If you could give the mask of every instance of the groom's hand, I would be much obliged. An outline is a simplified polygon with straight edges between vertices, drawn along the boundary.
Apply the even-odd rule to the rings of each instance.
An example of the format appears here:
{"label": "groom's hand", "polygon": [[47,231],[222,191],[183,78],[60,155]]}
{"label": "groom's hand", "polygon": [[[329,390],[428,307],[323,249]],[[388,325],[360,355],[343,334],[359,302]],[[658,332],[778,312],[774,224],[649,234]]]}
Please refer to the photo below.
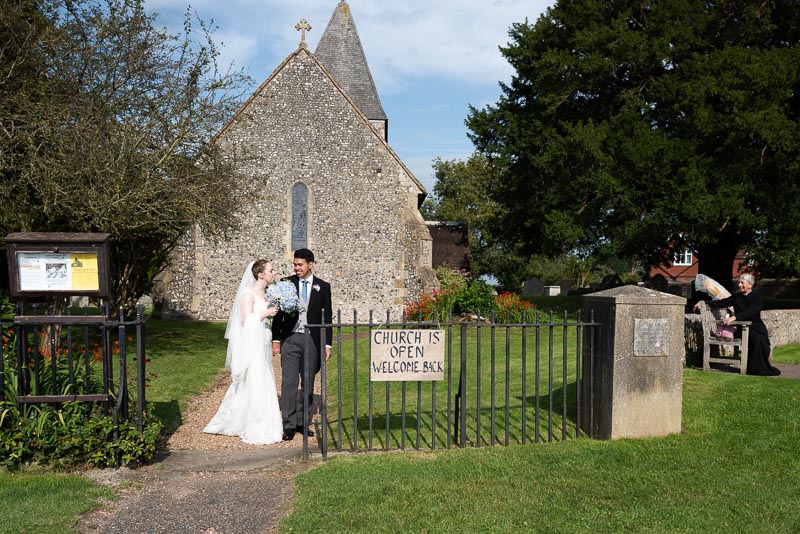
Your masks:
{"label": "groom's hand", "polygon": [[272,348],[273,354],[280,355],[280,342],[276,341],[273,341],[272,344]]}
{"label": "groom's hand", "polygon": [[330,346],[326,346],[325,350],[326,352],[326,361],[328,361],[331,357],[332,353],[332,349]]}

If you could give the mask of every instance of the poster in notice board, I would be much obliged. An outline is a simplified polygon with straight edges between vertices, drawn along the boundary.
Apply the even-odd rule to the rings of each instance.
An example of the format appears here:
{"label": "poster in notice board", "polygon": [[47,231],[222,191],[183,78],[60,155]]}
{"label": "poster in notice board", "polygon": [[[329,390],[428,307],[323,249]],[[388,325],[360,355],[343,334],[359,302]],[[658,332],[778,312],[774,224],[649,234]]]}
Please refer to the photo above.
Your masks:
{"label": "poster in notice board", "polygon": [[20,252],[17,256],[19,279],[19,290],[24,291],[96,291],[100,289],[97,253],[56,253]]}

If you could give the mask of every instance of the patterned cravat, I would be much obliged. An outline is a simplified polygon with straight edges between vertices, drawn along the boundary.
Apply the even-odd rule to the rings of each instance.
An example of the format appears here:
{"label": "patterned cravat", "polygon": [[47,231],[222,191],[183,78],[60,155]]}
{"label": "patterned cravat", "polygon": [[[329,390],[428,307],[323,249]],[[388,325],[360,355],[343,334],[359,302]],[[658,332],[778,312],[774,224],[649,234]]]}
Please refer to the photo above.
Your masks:
{"label": "patterned cravat", "polygon": [[308,294],[307,287],[308,281],[306,280],[302,280],[302,298],[304,303],[307,303],[308,299]]}

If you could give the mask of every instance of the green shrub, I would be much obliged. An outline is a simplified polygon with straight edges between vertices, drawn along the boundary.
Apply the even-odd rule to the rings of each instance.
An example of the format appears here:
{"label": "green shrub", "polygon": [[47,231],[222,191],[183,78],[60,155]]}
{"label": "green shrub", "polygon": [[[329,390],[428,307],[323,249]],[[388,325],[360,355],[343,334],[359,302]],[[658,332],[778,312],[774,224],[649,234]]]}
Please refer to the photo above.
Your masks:
{"label": "green shrub", "polygon": [[433,321],[434,317],[438,320],[446,320],[453,310],[454,304],[454,294],[436,290],[431,292],[423,292],[418,299],[407,301],[405,307],[405,316],[408,321]]}
{"label": "green shrub", "polygon": [[464,314],[468,313],[479,314],[485,317],[489,315],[498,308],[493,293],[493,288],[481,280],[475,280],[462,288],[455,296],[454,309],[455,313]]}
{"label": "green shrub", "polygon": [[[18,374],[15,346],[17,333],[13,327],[4,324],[2,331],[3,368],[4,376],[3,400],[0,404],[0,464],[10,468],[32,463],[61,468],[87,464],[99,467],[116,465],[118,457],[121,464],[130,465],[151,460],[154,456],[162,424],[155,421],[147,421],[141,434],[133,422],[121,421],[115,431],[112,416],[104,413],[99,405],[85,402],[68,402],[54,406],[17,403]],[[90,343],[88,378],[82,355],[84,348],[81,342],[76,342],[72,348],[78,363],[70,370],[66,364],[66,347],[63,343],[55,356],[57,364],[54,390],[49,343],[42,342],[38,344],[41,361],[38,377],[42,394],[59,394],[82,393],[88,381],[88,391],[98,391],[101,374],[101,349],[98,342]],[[114,340],[112,350],[117,353],[119,341]],[[42,336],[41,331],[30,336]]]}
{"label": "green shrub", "polygon": [[435,317],[440,320],[446,320],[450,314],[477,314],[489,318],[494,311],[499,313],[498,320],[504,322],[508,313],[513,322],[521,322],[523,313],[531,308],[530,303],[524,302],[515,295],[505,294],[500,297],[494,295],[494,288],[481,280],[471,280],[469,274],[461,271],[455,271],[447,266],[441,266],[435,270],[441,289],[430,292],[424,292],[415,300],[407,301],[405,310],[407,321],[431,321]]}
{"label": "green shrub", "polygon": [[153,420],[146,420],[143,431],[139,432],[134,422],[124,421],[119,423],[116,435],[112,416],[104,413],[99,405],[77,402],[68,402],[57,408],[48,405],[34,406],[24,405],[20,408],[10,402],[0,403],[0,464],[12,469],[27,464],[37,464],[60,468],[87,465],[99,467],[108,467],[116,465],[118,457],[121,465],[130,466],[151,461],[155,454],[162,424]]}
{"label": "green shrub", "polygon": [[[27,333],[27,352],[26,357],[29,364],[34,360],[34,346],[38,347],[36,355],[39,359],[38,374],[27,370],[31,387],[46,395],[77,394],[100,390],[102,381],[102,349],[99,340],[91,340],[89,347],[89,367],[87,376],[84,362],[85,342],[77,336],[73,339],[71,350],[75,362],[70,369],[68,365],[65,329],[61,330],[55,354],[56,372],[54,381],[51,350],[48,336],[49,330],[43,329],[37,332],[31,331]],[[15,327],[10,324],[4,324],[0,335],[3,357],[4,383],[3,398],[12,402],[16,398],[18,376],[16,348],[18,335]],[[119,340],[112,340],[112,351],[119,353]]]}
{"label": "green shrub", "polygon": [[445,264],[436,268],[435,272],[442,292],[457,293],[467,286],[470,275],[462,270],[454,270],[449,265]]}
{"label": "green shrub", "polygon": [[0,317],[4,318],[13,318],[14,314],[14,304],[9,299],[7,295],[0,295]]}
{"label": "green shrub", "polygon": [[531,256],[527,261],[527,278],[536,277],[545,285],[559,285],[562,280],[575,280],[574,272],[575,264],[571,257],[558,256],[554,257],[537,254]]}
{"label": "green shrub", "polygon": [[408,321],[432,321],[435,317],[439,320],[444,320],[456,311],[456,303],[460,294],[468,285],[468,275],[461,271],[455,271],[445,264],[436,269],[436,275],[441,289],[423,293],[415,300],[406,301],[405,312]]}

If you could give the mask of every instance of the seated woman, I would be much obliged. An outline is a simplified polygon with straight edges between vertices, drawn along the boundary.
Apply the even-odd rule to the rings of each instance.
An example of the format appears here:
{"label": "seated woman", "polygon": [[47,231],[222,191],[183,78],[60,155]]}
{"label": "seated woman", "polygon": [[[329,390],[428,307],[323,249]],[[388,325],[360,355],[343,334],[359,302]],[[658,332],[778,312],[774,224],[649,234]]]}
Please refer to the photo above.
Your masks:
{"label": "seated woman", "polygon": [[[713,308],[720,308],[733,307],[734,313],[722,321],[727,325],[735,321],[747,321],[751,322],[748,341],[748,349],[747,374],[752,375],[775,376],[780,375],[780,370],[770,365],[769,357],[771,349],[767,329],[761,318],[760,314],[763,307],[763,296],[758,292],[752,292],[755,280],[751,274],[742,274],[739,278],[738,285],[740,292],[723,299],[708,301],[707,305]],[[694,306],[696,311],[700,304]]]}

